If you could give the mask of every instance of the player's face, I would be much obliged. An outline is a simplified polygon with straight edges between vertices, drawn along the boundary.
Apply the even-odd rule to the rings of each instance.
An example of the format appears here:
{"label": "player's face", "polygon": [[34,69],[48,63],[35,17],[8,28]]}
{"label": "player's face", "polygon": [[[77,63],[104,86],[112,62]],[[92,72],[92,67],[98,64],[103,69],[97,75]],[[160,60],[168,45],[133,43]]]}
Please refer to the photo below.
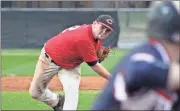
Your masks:
{"label": "player's face", "polygon": [[95,27],[95,35],[97,39],[102,40],[107,38],[112,31],[110,31],[112,30],[108,28],[104,25],[99,22],[96,22]]}

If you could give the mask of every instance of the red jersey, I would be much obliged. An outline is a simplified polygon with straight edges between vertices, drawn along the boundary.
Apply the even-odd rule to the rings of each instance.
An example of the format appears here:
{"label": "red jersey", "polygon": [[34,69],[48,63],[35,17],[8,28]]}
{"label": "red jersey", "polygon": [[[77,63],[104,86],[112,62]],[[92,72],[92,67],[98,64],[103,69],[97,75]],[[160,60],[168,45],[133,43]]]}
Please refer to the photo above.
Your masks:
{"label": "red jersey", "polygon": [[66,68],[71,68],[75,67],[85,61],[85,62],[89,62],[96,61],[97,59],[96,51],[99,46],[100,46],[101,42],[102,41],[96,42],[94,39],[92,32],[92,25],[83,25],[81,26],[74,26],[67,29],[47,41],[45,45],[45,49],[46,53],[50,56],[55,63],[61,67]]}

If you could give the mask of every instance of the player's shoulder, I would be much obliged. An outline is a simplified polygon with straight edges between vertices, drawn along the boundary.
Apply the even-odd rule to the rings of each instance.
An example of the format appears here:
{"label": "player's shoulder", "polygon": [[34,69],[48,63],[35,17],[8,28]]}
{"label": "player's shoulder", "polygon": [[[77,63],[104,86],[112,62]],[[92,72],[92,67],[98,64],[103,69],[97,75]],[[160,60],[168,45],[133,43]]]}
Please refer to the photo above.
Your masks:
{"label": "player's shoulder", "polygon": [[89,24],[85,24],[83,25],[79,28],[79,29],[77,33],[79,33],[77,35],[78,37],[76,38],[80,38],[77,40],[83,41],[87,41],[92,42],[93,38],[92,40],[93,37],[92,32],[92,26]]}
{"label": "player's shoulder", "polygon": [[62,33],[64,32],[69,33],[73,33],[74,34],[75,33],[80,34],[84,32],[85,29],[86,31],[86,28],[90,25],[84,24],[81,24],[77,25],[73,25],[66,28]]}
{"label": "player's shoulder", "polygon": [[60,35],[70,36],[76,39],[77,40],[85,39],[86,37],[84,36],[87,36],[88,32],[87,32],[90,26],[91,25],[83,24],[81,25],[74,25],[67,28],[59,34],[62,34]]}
{"label": "player's shoulder", "polygon": [[144,60],[142,59],[146,60],[154,58],[153,57],[157,58],[155,57],[159,58],[157,57],[159,56],[157,50],[151,45],[147,43],[145,43],[131,50],[127,56],[127,58],[131,58],[137,60],[142,60],[140,59]]}
{"label": "player's shoulder", "polygon": [[86,24],[81,24],[83,25],[75,25],[71,27],[68,28],[68,30],[72,31],[70,32],[74,31],[72,32],[76,33],[76,35],[80,35],[81,36],[87,34],[87,32],[89,28],[90,25]]}
{"label": "player's shoulder", "polygon": [[79,28],[76,30],[76,31],[83,34],[89,29],[90,25],[88,24],[84,24],[80,25],[77,25],[75,26]]}
{"label": "player's shoulder", "polygon": [[132,63],[133,62],[146,62],[147,64],[152,63],[157,60],[161,60],[161,58],[159,54],[155,48],[151,45],[147,43],[145,43],[131,50],[119,61],[118,66],[123,67],[127,65]]}
{"label": "player's shoulder", "polygon": [[85,24],[81,25],[81,26],[78,31],[83,35],[85,36],[89,36],[89,34],[88,34],[91,27],[91,25],[89,24]]}
{"label": "player's shoulder", "polygon": [[137,61],[153,61],[157,54],[156,53],[155,49],[153,47],[146,43],[143,44],[138,46],[134,48],[129,51],[128,52],[127,54],[122,57],[116,65],[117,68],[114,69],[120,70],[118,69],[121,68],[123,69],[127,67],[129,63],[130,64],[132,63],[130,62]]}
{"label": "player's shoulder", "polygon": [[140,61],[150,63],[154,62],[156,57],[157,57],[157,56],[155,52],[154,48],[150,47],[146,45],[147,46],[143,46],[137,49],[132,53],[129,55],[129,60],[136,62]]}

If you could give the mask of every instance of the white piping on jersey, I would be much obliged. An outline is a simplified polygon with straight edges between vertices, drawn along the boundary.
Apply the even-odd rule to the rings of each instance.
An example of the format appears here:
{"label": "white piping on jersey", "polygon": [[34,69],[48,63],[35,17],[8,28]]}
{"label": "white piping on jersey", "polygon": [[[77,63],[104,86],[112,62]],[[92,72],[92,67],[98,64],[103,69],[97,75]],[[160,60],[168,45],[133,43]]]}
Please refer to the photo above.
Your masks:
{"label": "white piping on jersey", "polygon": [[[134,61],[144,61],[150,63],[156,62],[155,61],[155,57],[152,55],[148,53],[137,53],[133,55],[132,54],[131,60]],[[160,54],[160,55],[162,59],[165,64],[169,64],[170,62],[170,58],[164,46],[160,43],[155,43],[154,46]]]}
{"label": "white piping on jersey", "polygon": [[155,58],[150,54],[146,53],[137,53],[133,55],[132,54],[131,60],[134,61],[144,61],[150,63],[151,63],[155,62]]}
{"label": "white piping on jersey", "polygon": [[180,14],[180,1],[172,1],[172,2],[176,9],[179,14]]}
{"label": "white piping on jersey", "polygon": [[164,63],[169,64],[170,62],[170,58],[165,48],[162,44],[158,43],[154,43],[156,44],[154,45],[157,50],[160,54]]}

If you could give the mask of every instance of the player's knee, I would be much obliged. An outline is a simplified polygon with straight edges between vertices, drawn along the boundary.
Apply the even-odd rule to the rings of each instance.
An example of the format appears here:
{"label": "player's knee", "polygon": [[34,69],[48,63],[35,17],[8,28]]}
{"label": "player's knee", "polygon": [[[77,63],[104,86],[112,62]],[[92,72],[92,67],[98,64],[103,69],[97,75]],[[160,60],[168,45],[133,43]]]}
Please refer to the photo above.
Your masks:
{"label": "player's knee", "polygon": [[32,98],[34,99],[38,99],[39,95],[38,91],[34,89],[31,87],[29,89],[29,93]]}

